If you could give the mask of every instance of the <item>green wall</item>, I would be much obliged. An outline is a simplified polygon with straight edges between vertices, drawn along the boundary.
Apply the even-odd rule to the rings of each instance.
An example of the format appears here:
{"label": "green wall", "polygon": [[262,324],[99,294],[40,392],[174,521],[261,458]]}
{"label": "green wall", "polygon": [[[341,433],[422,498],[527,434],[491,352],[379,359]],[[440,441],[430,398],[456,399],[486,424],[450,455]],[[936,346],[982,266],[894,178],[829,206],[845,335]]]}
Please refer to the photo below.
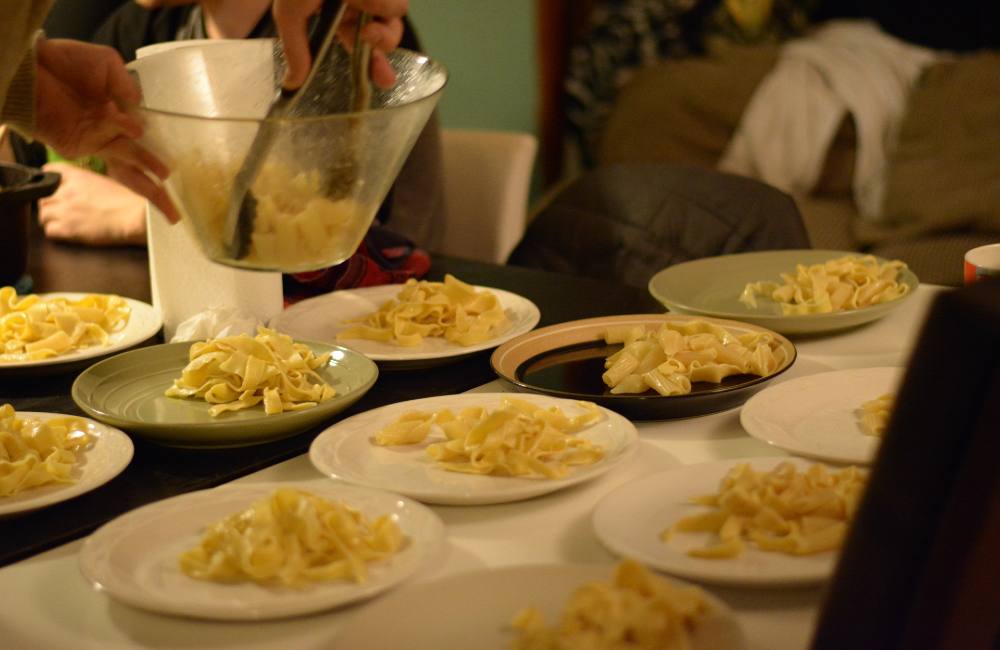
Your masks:
{"label": "green wall", "polygon": [[444,128],[467,128],[537,132],[538,85],[534,28],[535,0],[410,0],[409,14],[425,49],[429,55],[445,64],[449,70],[449,80],[440,104],[440,114]]}

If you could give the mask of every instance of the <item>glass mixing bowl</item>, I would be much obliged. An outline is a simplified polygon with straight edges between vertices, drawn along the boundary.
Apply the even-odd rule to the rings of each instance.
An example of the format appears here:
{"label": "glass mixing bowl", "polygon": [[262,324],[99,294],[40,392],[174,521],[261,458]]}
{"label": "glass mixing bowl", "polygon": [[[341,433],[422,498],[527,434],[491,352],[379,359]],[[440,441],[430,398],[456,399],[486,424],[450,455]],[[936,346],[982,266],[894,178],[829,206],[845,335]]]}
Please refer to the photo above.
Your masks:
{"label": "glass mixing bowl", "polygon": [[[271,38],[235,41],[206,41],[146,55],[128,65],[143,92],[139,113],[146,129],[141,141],[172,170],[165,187],[206,255],[214,261],[243,268],[289,272],[316,270],[342,262],[356,250],[438,100],[448,77],[443,66],[420,54],[399,48],[389,56],[398,80],[392,89],[372,88],[372,109],[348,113],[342,84],[349,84],[349,56],[344,53],[327,67],[315,87],[339,91],[318,93],[303,99],[318,116],[266,119],[284,70],[279,48]],[[233,220],[227,222],[234,179],[265,119],[273,136],[266,158],[250,190],[254,203],[253,218],[241,224],[245,245],[240,253],[234,250]]]}

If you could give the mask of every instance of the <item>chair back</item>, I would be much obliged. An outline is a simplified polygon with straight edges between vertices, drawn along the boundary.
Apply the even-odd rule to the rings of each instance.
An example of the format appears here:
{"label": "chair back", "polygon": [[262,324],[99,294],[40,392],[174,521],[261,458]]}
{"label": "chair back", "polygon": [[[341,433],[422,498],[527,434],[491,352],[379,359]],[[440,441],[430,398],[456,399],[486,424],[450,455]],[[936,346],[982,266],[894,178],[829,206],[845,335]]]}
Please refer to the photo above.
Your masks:
{"label": "chair back", "polygon": [[525,231],[532,173],[537,151],[537,138],[532,134],[517,132],[442,129],[442,151],[445,218],[445,229],[442,243],[436,252],[479,261],[503,263]]}

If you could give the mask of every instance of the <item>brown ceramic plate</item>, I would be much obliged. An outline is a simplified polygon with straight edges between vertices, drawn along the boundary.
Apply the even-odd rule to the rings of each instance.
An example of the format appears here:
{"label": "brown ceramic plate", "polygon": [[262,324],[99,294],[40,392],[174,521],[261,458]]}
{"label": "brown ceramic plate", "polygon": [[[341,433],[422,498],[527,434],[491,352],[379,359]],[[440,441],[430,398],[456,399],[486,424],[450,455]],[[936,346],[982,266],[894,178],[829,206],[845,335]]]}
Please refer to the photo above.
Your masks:
{"label": "brown ceramic plate", "polygon": [[[668,314],[642,314],[591,318],[549,326],[519,336],[498,347],[491,356],[491,365],[498,376],[519,390],[540,393],[565,398],[589,400],[634,419],[670,419],[701,415],[737,407],[794,364],[796,353],[794,345],[785,337],[765,328],[741,322],[713,318]],[[738,335],[750,332],[768,332],[777,340],[785,351],[786,361],[775,373],[766,377],[751,375],[736,375],[728,377],[720,384],[695,382],[689,395],[663,396],[651,391],[642,394],[612,395],[601,380],[605,358],[620,348],[621,344],[609,345],[603,341],[604,332],[610,327],[643,325],[651,329],[665,322],[688,322],[695,320],[704,320],[721,326]]]}

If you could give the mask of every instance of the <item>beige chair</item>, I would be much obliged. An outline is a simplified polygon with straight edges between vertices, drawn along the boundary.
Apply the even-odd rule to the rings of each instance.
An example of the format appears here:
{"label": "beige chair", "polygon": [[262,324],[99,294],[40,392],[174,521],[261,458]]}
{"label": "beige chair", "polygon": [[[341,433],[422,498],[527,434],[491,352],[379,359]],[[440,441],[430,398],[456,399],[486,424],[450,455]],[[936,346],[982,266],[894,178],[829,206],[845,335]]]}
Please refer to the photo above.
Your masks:
{"label": "beige chair", "polygon": [[532,171],[537,151],[537,140],[534,135],[518,132],[443,129],[442,134],[442,150],[444,185],[445,233],[437,252],[473,260],[503,263],[525,231]]}

